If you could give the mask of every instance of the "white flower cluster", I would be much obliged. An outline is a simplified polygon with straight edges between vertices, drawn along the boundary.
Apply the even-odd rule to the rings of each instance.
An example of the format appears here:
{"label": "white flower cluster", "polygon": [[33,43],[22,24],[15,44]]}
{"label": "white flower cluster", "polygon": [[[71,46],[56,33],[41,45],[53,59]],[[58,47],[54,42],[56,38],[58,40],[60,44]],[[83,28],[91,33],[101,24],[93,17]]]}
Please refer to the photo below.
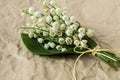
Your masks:
{"label": "white flower cluster", "polygon": [[67,8],[62,8],[58,7],[55,1],[53,0],[50,1],[46,0],[41,0],[39,1],[43,3],[44,9],[47,14],[43,14],[31,7],[28,9],[22,11],[21,14],[22,16],[26,14],[30,15],[32,21],[33,21],[32,25],[30,25],[30,24],[24,27],[28,32],[28,36],[31,38],[37,38],[38,42],[43,45],[45,49],[55,48],[60,51],[65,52],[67,51],[67,48],[64,47],[64,45],[74,45],[75,47],[78,46],[87,47],[87,40],[84,39],[85,36],[92,37],[93,35],[93,30],[87,29],[84,28],[80,26],[80,24],[76,21],[74,16],[70,16],[69,17]]}

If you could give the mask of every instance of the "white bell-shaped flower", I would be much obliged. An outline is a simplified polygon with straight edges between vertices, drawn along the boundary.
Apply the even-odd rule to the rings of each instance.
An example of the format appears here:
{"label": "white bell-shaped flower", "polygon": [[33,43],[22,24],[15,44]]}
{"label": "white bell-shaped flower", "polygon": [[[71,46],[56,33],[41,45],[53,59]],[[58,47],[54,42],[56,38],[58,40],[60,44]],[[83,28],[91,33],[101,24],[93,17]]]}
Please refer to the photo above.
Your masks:
{"label": "white bell-shaped flower", "polygon": [[75,46],[79,46],[80,45],[80,41],[79,40],[75,40],[74,43]]}
{"label": "white bell-shaped flower", "polygon": [[66,48],[61,48],[63,49],[60,51],[65,52],[68,50]]}
{"label": "white bell-shaped flower", "polygon": [[71,45],[72,43],[72,39],[69,37],[68,36],[65,40],[65,42],[68,44],[66,45]]}
{"label": "white bell-shaped flower", "polygon": [[31,20],[33,20],[37,18],[35,16],[31,16]]}
{"label": "white bell-shaped flower", "polygon": [[59,38],[59,42],[60,44],[64,44],[65,42],[64,38]]}
{"label": "white bell-shaped flower", "polygon": [[44,44],[44,48],[47,49],[49,48],[49,44]]}
{"label": "white bell-shaped flower", "polygon": [[57,45],[53,42],[52,42],[48,45],[52,48],[53,48]]}
{"label": "white bell-shaped flower", "polygon": [[34,15],[36,17],[37,17],[41,14],[39,13],[41,12],[38,11],[34,12],[33,16]]}
{"label": "white bell-shaped flower", "polygon": [[62,36],[62,30],[61,32],[58,28],[58,32],[57,30],[56,35],[61,36]]}
{"label": "white bell-shaped flower", "polygon": [[38,21],[40,24],[45,22],[45,17],[40,17],[38,20]]}
{"label": "white bell-shaped flower", "polygon": [[26,14],[23,12],[21,12],[21,16],[24,16]]}
{"label": "white bell-shaped flower", "polygon": [[67,36],[72,36],[73,32],[71,29],[67,29],[65,33],[66,33]]}
{"label": "white bell-shaped flower", "polygon": [[57,45],[56,48],[58,50],[62,50],[62,46],[61,45]]}
{"label": "white bell-shaped flower", "polygon": [[81,43],[82,48],[83,47],[87,47],[87,40],[82,40]]}
{"label": "white bell-shaped flower", "polygon": [[65,24],[61,24],[60,26],[60,30],[65,30]]}
{"label": "white bell-shaped flower", "polygon": [[55,15],[55,9],[53,7],[51,10],[50,8],[50,13],[53,15]]}
{"label": "white bell-shaped flower", "polygon": [[79,28],[78,31],[78,33],[85,33],[86,31],[86,29],[84,28]]}
{"label": "white bell-shaped flower", "polygon": [[64,21],[68,21],[69,19],[70,18],[66,15],[63,15],[62,18]]}
{"label": "white bell-shaped flower", "polygon": [[75,16],[71,16],[70,19],[71,22],[75,22]]}
{"label": "white bell-shaped flower", "polygon": [[48,0],[44,0],[43,3],[44,6],[48,6],[49,4]]}
{"label": "white bell-shaped flower", "polygon": [[43,43],[44,41],[44,39],[43,38],[39,38],[36,40],[40,43]]}
{"label": "white bell-shaped flower", "polygon": [[49,14],[46,18],[46,22],[49,23],[52,21],[52,18]]}
{"label": "white bell-shaped flower", "polygon": [[53,26],[53,31],[57,32],[59,30],[60,26],[59,22],[55,22],[51,25]]}
{"label": "white bell-shaped flower", "polygon": [[69,27],[73,30],[77,30],[78,26],[77,26],[74,24]]}
{"label": "white bell-shaped flower", "polygon": [[48,36],[48,32],[43,32],[43,36]]}
{"label": "white bell-shaped flower", "polygon": [[78,38],[78,34],[74,34],[73,37],[74,40],[78,40],[79,36]]}
{"label": "white bell-shaped flower", "polygon": [[55,36],[55,32],[52,30],[51,29],[49,34],[52,38],[53,37]]}
{"label": "white bell-shaped flower", "polygon": [[64,22],[68,25],[72,24],[71,23],[71,22],[72,21],[68,20]]}
{"label": "white bell-shaped flower", "polygon": [[65,7],[64,6],[62,13],[63,15],[67,15],[68,11],[69,10]]}
{"label": "white bell-shaped flower", "polygon": [[55,12],[56,12],[57,15],[60,15],[62,13],[62,9],[60,8],[56,8]]}
{"label": "white bell-shaped flower", "polygon": [[28,13],[31,14],[33,14],[35,10],[33,9],[35,8],[31,7],[28,9]]}
{"label": "white bell-shaped flower", "polygon": [[29,32],[28,34],[29,38],[33,38],[34,37],[34,33],[33,32]]}
{"label": "white bell-shaped flower", "polygon": [[78,36],[80,40],[86,35],[83,33],[79,33]]}
{"label": "white bell-shaped flower", "polygon": [[86,34],[88,37],[92,37],[94,35],[94,31],[90,29],[88,29],[86,33]]}
{"label": "white bell-shaped flower", "polygon": [[54,6],[56,5],[56,2],[53,0],[51,0],[50,3],[53,7]]}
{"label": "white bell-shaped flower", "polygon": [[56,14],[54,17],[53,15],[53,19],[57,21],[58,19],[59,21],[59,18]]}
{"label": "white bell-shaped flower", "polygon": [[37,38],[38,37],[37,34],[32,35],[35,37],[33,38]]}

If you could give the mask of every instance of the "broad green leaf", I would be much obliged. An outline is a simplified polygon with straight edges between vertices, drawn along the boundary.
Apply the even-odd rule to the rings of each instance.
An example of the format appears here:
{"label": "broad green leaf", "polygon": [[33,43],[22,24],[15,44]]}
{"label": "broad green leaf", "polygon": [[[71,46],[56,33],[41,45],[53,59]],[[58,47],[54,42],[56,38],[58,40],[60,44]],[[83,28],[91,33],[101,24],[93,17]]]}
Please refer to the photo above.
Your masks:
{"label": "broad green leaf", "polygon": [[67,48],[68,51],[65,53],[61,53],[61,51],[59,51],[54,48],[49,50],[45,49],[44,50],[43,44],[38,43],[37,39],[33,38],[29,38],[27,34],[21,34],[22,39],[25,45],[33,54],[44,55],[49,55],[60,54],[73,53],[74,53],[73,48],[73,46],[65,46],[63,47]]}

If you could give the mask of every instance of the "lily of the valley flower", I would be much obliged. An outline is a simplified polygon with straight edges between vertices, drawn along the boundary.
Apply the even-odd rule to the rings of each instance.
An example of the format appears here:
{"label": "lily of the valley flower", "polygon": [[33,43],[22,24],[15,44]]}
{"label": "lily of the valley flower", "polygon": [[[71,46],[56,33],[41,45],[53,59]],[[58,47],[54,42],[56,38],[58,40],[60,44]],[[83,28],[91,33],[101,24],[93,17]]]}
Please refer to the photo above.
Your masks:
{"label": "lily of the valley flower", "polygon": [[87,40],[82,40],[81,43],[82,48],[83,47],[87,47]]}
{"label": "lily of the valley flower", "polygon": [[44,44],[44,48],[47,49],[49,48],[49,44]]}
{"label": "lily of the valley flower", "polygon": [[80,40],[86,35],[83,33],[79,33],[78,36]]}
{"label": "lily of the valley flower", "polygon": [[35,10],[33,9],[35,8],[31,7],[28,9],[28,13],[31,14],[33,14]]}
{"label": "lily of the valley flower", "polygon": [[37,39],[39,43],[43,43],[44,41],[44,39],[43,38],[39,38]]}
{"label": "lily of the valley flower", "polygon": [[85,28],[79,28],[78,31],[78,33],[85,33],[86,32]]}
{"label": "lily of the valley flower", "polygon": [[88,29],[86,33],[86,34],[88,37],[92,37],[94,33],[94,31],[90,29]]}
{"label": "lily of the valley flower", "polygon": [[79,46],[80,45],[80,41],[79,40],[75,40],[74,43],[75,46]]}
{"label": "lily of the valley flower", "polygon": [[72,43],[72,39],[69,37],[68,36],[65,40],[67,44],[67,45],[71,45]]}
{"label": "lily of the valley flower", "polygon": [[66,48],[61,48],[63,49],[60,51],[65,52],[68,50]]}
{"label": "lily of the valley flower", "polygon": [[53,48],[57,45],[53,42],[50,42],[49,45],[52,49]]}
{"label": "lily of the valley flower", "polygon": [[59,38],[59,42],[60,44],[64,44],[65,42],[64,38]]}
{"label": "lily of the valley flower", "polygon": [[61,45],[57,45],[56,48],[56,49],[60,51],[61,49],[62,51],[62,46]]}

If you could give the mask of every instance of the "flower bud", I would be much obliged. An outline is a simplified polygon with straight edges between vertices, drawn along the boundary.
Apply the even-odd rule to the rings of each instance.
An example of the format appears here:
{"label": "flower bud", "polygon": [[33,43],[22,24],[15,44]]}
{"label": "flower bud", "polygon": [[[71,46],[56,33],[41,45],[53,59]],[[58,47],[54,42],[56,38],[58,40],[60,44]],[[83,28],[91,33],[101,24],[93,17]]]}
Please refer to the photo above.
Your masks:
{"label": "flower bud", "polygon": [[53,15],[55,15],[55,9],[53,7],[51,10],[50,8],[50,13]]}
{"label": "flower bud", "polygon": [[86,34],[88,37],[92,37],[94,33],[94,31],[90,29],[88,29],[86,33]]}
{"label": "flower bud", "polygon": [[65,15],[68,13],[68,9],[66,8],[67,7],[63,8],[62,14]]}
{"label": "flower bud", "polygon": [[75,16],[71,16],[70,19],[71,22],[75,22]]}
{"label": "flower bud", "polygon": [[40,23],[44,23],[45,19],[46,18],[42,17],[38,19],[39,24]]}
{"label": "flower bud", "polygon": [[65,21],[68,21],[69,19],[70,18],[66,15],[63,15],[62,19]]}
{"label": "flower bud", "polygon": [[47,49],[49,48],[49,45],[48,44],[44,44],[44,48]]}
{"label": "flower bud", "polygon": [[70,20],[65,21],[66,24],[69,25],[71,24]]}
{"label": "flower bud", "polygon": [[29,38],[33,38],[34,37],[34,33],[33,32],[29,32],[29,35],[28,33]]}
{"label": "flower bud", "polygon": [[55,4],[57,3],[53,0],[49,2],[51,3],[50,4],[53,6],[57,5]]}
{"label": "flower bud", "polygon": [[62,9],[60,8],[56,8],[56,14],[60,15],[62,13]]}
{"label": "flower bud", "polygon": [[50,23],[52,21],[52,17],[50,15],[46,17],[46,22]]}
{"label": "flower bud", "polygon": [[52,25],[53,27],[53,31],[57,32],[60,27],[60,24],[58,22],[54,22]]}
{"label": "flower bud", "polygon": [[43,3],[44,6],[48,6],[49,2],[46,0],[44,0]]}
{"label": "flower bud", "polygon": [[36,29],[36,33],[41,33],[41,30]]}
{"label": "flower bud", "polygon": [[35,16],[31,16],[31,20],[34,20],[36,17]]}
{"label": "flower bud", "polygon": [[65,24],[61,24],[60,27],[61,30],[65,30]]}
{"label": "flower bud", "polygon": [[26,14],[23,12],[21,12],[21,16],[24,16]]}
{"label": "flower bud", "polygon": [[58,20],[60,18],[56,15],[54,16],[53,17],[54,20]]}
{"label": "flower bud", "polygon": [[65,52],[68,50],[66,48],[61,48],[63,49],[60,51]]}
{"label": "flower bud", "polygon": [[34,38],[37,38],[37,34],[34,34]]}
{"label": "flower bud", "polygon": [[55,43],[52,42],[48,45],[52,48],[56,47],[55,46]]}
{"label": "flower bud", "polygon": [[48,36],[48,32],[43,32],[43,36]]}
{"label": "flower bud", "polygon": [[36,11],[36,13],[35,11],[33,15],[36,17],[38,17],[40,15],[39,11]]}
{"label": "flower bud", "polygon": [[28,10],[29,15],[30,14],[33,14],[34,10],[33,7],[30,7]]}
{"label": "flower bud", "polygon": [[44,40],[42,38],[38,38],[37,40],[39,43],[43,43]]}

